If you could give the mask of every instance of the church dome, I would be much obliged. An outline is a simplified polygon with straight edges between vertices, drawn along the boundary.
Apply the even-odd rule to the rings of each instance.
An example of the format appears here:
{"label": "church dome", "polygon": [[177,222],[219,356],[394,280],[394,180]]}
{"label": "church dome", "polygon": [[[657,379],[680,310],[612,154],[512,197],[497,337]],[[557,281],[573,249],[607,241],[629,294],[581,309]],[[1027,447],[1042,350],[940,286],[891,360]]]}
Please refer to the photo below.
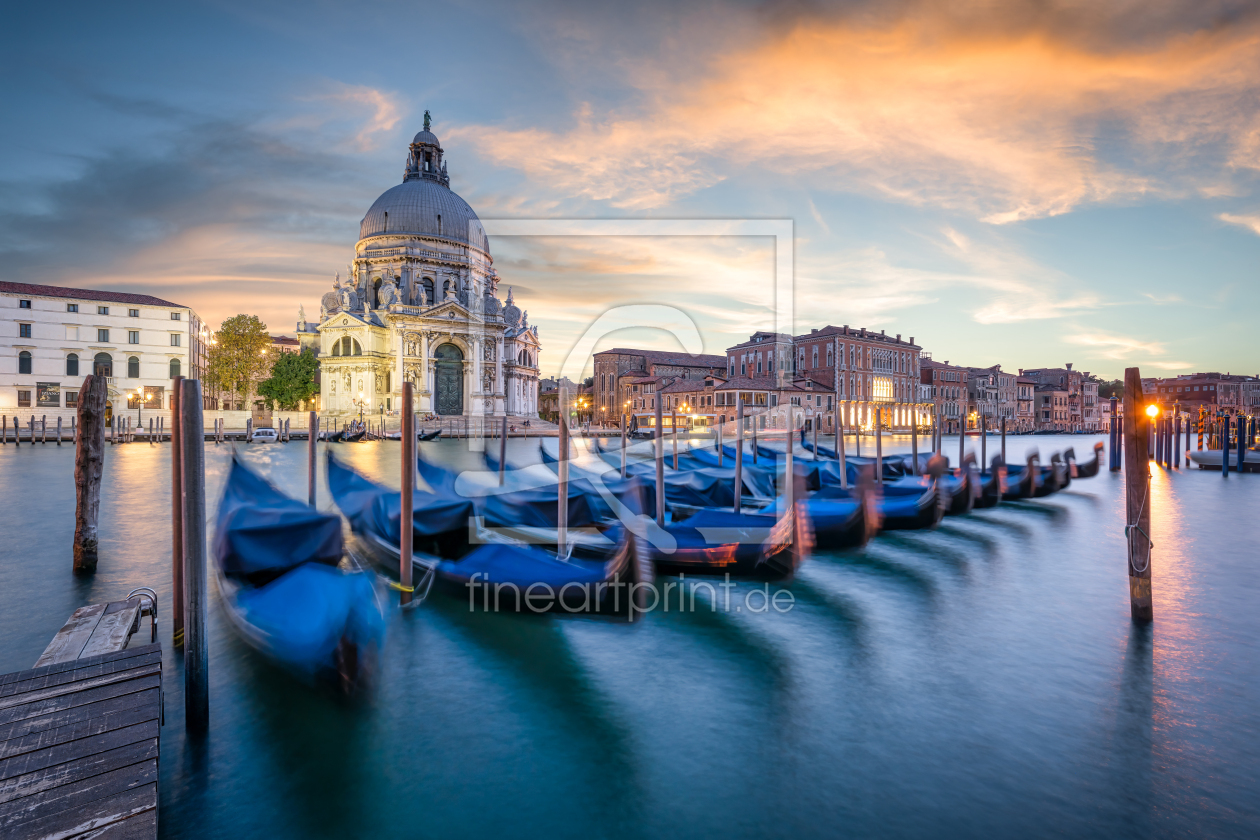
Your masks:
{"label": "church dome", "polygon": [[467,244],[489,254],[486,235],[479,219],[468,203],[450,189],[443,152],[437,137],[429,130],[430,116],[426,110],[424,129],[416,134],[410,146],[404,170],[404,181],[381,195],[373,204],[361,222],[360,239],[386,234],[436,236]]}
{"label": "church dome", "polygon": [[434,180],[415,179],[405,181],[382,194],[373,204],[361,222],[360,239],[385,234],[438,236],[464,243],[489,253],[487,238],[479,218],[468,203],[447,187]]}

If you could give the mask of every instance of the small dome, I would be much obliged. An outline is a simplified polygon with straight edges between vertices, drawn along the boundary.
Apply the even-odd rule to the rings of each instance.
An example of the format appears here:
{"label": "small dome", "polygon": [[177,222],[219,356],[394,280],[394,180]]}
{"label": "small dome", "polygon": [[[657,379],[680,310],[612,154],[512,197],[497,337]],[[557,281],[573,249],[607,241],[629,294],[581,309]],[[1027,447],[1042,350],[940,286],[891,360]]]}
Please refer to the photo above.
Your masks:
{"label": "small dome", "polygon": [[416,134],[412,142],[414,144],[429,144],[440,147],[439,139],[430,131],[426,129]]}

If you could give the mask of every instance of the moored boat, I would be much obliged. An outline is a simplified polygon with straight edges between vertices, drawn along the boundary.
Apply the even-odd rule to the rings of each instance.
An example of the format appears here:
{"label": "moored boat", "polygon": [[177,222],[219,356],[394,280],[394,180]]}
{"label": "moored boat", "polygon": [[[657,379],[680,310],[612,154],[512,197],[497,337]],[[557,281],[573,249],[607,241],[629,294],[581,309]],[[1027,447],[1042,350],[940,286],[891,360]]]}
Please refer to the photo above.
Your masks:
{"label": "moored boat", "polygon": [[234,458],[220,506],[212,554],[228,621],[247,643],[299,676],[353,690],[369,672],[385,632],[383,599],[373,576],[360,569],[347,571],[339,567],[344,551],[339,517],[324,514],[286,496]]}

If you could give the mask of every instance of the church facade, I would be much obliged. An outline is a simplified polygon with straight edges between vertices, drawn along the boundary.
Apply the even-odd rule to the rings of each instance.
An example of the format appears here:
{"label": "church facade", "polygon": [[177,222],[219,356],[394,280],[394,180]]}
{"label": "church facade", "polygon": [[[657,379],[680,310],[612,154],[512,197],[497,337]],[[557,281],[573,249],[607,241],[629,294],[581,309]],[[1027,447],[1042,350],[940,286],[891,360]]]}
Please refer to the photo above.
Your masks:
{"label": "church facade", "polygon": [[318,325],[301,320],[297,331],[304,344],[319,346],[323,413],[347,417],[399,409],[403,382],[411,382],[416,412],[455,415],[537,417],[540,343],[537,327],[529,325],[527,312],[517,307],[509,287],[505,303],[498,298],[500,279],[494,269],[487,236],[474,210],[450,188],[443,148],[430,129],[427,111],[424,128],[411,142],[402,183],[382,193],[361,221],[360,237],[344,283],[339,275],[322,299]]}

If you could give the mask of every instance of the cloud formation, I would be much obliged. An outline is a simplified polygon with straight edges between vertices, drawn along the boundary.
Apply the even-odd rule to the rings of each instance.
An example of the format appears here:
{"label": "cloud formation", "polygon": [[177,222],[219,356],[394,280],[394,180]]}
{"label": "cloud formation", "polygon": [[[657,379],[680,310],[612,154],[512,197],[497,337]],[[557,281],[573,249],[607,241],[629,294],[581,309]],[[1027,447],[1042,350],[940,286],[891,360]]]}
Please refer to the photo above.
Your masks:
{"label": "cloud formation", "polygon": [[[1077,4],[1029,3],[950,3],[944,12],[912,2],[897,16],[871,11],[843,16],[798,16],[768,28],[761,41],[716,49],[694,78],[666,79],[656,55],[623,61],[628,83],[639,91],[629,104],[602,110],[583,102],[567,128],[468,126],[459,131],[497,165],[523,168],[531,177],[562,192],[632,210],[662,207],[744,170],[807,179],[812,190],[859,191],[899,202],[942,207],[998,224],[1061,214],[1083,205],[1148,195],[1229,194],[1235,172],[1260,169],[1260,33],[1253,16],[1221,14],[1201,22],[1184,4],[1168,3],[1146,11],[1168,28],[1154,32],[1132,4],[1113,4],[1093,13]],[[1144,37],[1131,41],[1097,36],[1114,21],[1130,21]]]}

